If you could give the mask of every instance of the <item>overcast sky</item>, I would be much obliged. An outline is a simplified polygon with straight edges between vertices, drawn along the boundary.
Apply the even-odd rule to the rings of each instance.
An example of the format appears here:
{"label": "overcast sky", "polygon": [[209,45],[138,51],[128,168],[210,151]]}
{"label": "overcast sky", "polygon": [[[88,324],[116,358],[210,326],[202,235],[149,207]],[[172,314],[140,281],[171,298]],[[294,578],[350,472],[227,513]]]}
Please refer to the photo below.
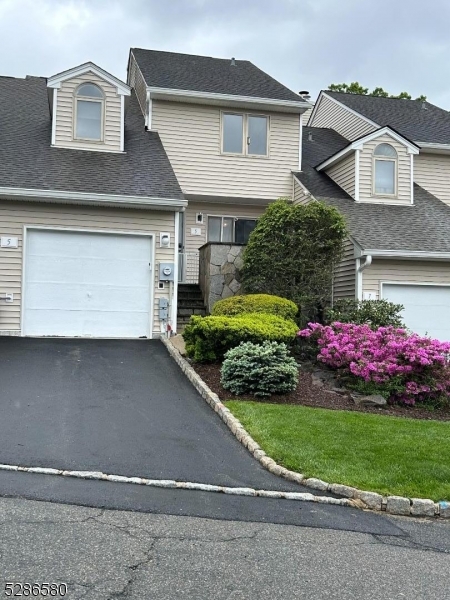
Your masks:
{"label": "overcast sky", "polygon": [[331,83],[358,81],[370,88],[381,86],[391,93],[409,92],[414,96],[424,93],[431,102],[450,110],[450,34],[450,0],[267,0],[0,0],[0,74],[22,77],[26,74],[48,76],[90,60],[124,80],[129,49],[133,46],[153,49],[249,60],[295,91],[309,90],[314,97]]}

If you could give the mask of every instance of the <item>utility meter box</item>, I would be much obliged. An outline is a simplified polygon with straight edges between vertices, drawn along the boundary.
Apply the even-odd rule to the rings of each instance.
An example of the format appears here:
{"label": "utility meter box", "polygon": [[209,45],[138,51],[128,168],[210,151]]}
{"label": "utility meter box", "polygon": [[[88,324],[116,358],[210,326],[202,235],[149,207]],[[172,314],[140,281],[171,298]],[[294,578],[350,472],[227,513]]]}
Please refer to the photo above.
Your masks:
{"label": "utility meter box", "polygon": [[159,266],[159,280],[162,281],[174,281],[174,263],[160,263]]}
{"label": "utility meter box", "polygon": [[159,316],[160,320],[167,321],[168,319],[168,312],[169,302],[167,298],[159,298]]}

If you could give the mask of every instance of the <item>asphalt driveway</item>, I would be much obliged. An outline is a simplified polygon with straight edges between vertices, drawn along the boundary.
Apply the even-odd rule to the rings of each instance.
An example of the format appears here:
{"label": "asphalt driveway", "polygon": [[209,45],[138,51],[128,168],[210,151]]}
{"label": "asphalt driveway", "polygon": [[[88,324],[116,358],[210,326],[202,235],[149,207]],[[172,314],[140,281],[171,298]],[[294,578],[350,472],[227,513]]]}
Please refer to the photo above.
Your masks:
{"label": "asphalt driveway", "polygon": [[0,341],[0,378],[1,400],[0,425],[0,463],[84,470],[97,470],[120,475],[172,479],[235,486],[246,485],[259,488],[310,491],[271,475],[252,458],[190,384],[159,341],[88,340],[11,338],[3,337]]}

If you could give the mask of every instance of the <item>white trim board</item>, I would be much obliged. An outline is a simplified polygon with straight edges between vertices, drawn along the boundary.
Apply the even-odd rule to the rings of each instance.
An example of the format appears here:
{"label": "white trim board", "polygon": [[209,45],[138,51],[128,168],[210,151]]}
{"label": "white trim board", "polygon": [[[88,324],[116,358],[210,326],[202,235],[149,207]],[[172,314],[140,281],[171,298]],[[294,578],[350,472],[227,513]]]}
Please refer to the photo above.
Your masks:
{"label": "white trim board", "polygon": [[75,77],[91,72],[109,83],[116,88],[119,95],[131,96],[131,87],[117,78],[91,62],[87,62],[59,73],[47,79],[47,87],[52,88],[60,88],[62,82]]}
{"label": "white trim board", "polygon": [[313,119],[323,97],[325,97],[350,113],[356,116],[362,120],[378,129],[381,126],[355,110],[350,108],[344,104],[332,97],[327,94],[326,91],[322,90],[319,95],[318,99],[315,104],[312,112],[308,121],[311,125],[309,126],[313,126]]}

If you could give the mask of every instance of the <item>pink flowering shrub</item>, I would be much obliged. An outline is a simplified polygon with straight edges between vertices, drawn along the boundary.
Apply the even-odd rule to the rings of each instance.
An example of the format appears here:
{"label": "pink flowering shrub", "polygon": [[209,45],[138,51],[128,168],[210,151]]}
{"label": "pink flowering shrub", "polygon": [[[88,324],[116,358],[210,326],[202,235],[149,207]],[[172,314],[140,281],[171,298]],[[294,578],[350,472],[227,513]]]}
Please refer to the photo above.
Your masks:
{"label": "pink flowering shrub", "polygon": [[373,330],[367,325],[335,322],[328,326],[321,325],[317,323],[309,323],[308,328],[298,331],[298,336],[309,339],[317,344],[318,353],[317,359],[331,368],[339,371],[345,379],[347,386],[362,391],[382,394],[393,402],[401,402],[412,405],[416,402],[437,402],[450,397],[450,344],[408,333],[405,329],[392,327],[383,327]]}

